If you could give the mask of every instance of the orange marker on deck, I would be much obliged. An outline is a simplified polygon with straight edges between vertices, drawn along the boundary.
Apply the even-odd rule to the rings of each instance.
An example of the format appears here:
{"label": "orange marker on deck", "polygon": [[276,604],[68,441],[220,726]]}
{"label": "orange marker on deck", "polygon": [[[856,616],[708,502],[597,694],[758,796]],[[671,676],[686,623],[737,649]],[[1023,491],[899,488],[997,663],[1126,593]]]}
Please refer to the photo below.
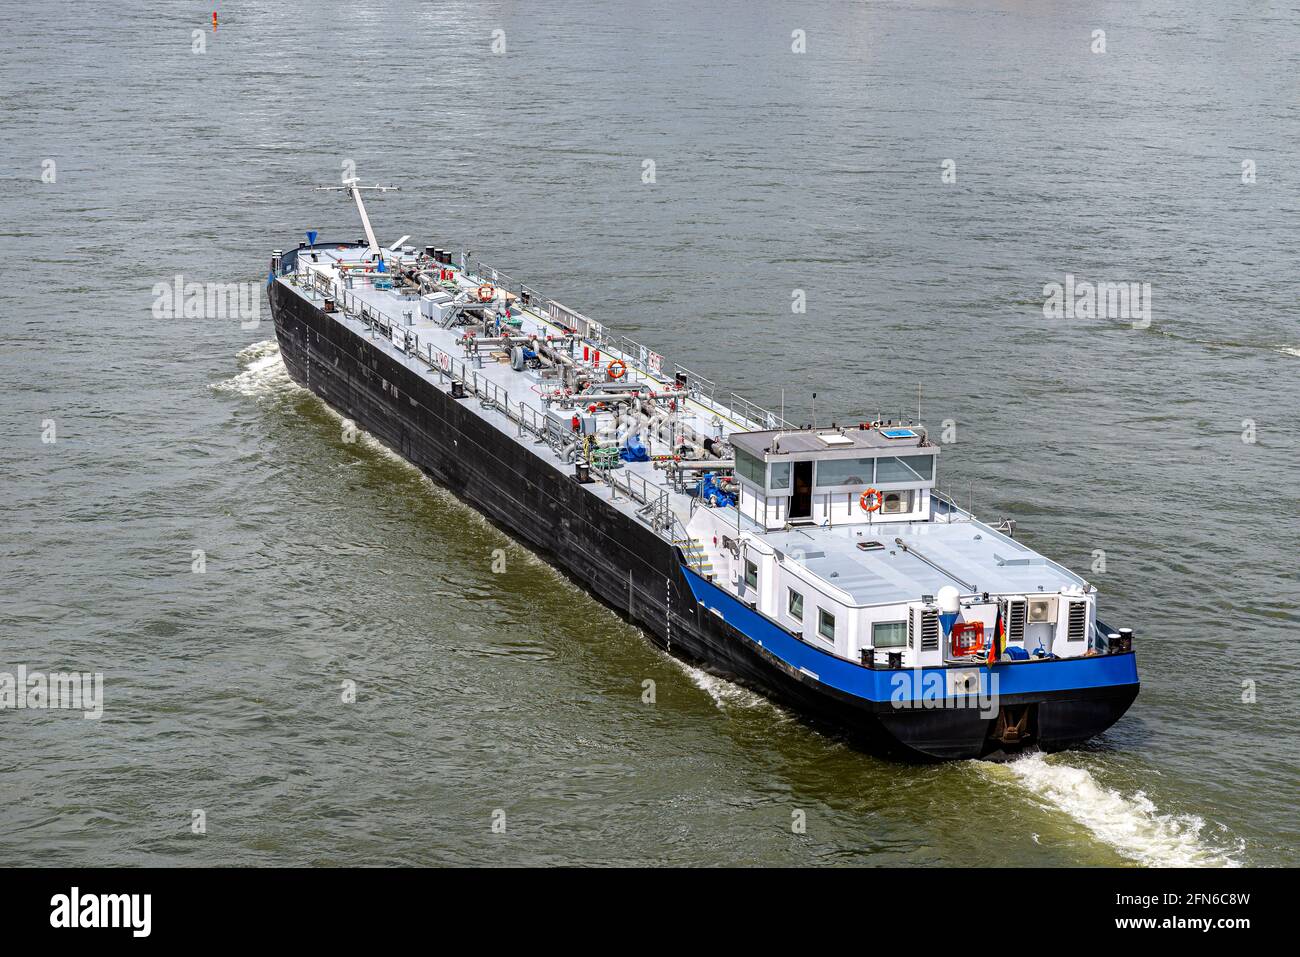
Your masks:
{"label": "orange marker on deck", "polygon": [[213,11],[212,16],[212,24],[215,31],[218,25],[218,20],[217,13]]}

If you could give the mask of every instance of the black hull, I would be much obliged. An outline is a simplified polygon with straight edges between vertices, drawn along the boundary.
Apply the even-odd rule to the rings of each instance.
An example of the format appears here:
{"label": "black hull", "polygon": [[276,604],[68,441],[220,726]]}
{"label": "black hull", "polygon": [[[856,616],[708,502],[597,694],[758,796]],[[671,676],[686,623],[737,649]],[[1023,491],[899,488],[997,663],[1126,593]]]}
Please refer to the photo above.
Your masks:
{"label": "black hull", "polygon": [[[676,549],[646,526],[592,496],[569,474],[558,471],[465,407],[477,398],[452,399],[449,385],[438,385],[418,376],[365,337],[350,330],[276,281],[268,288],[281,356],[292,378],[508,532],[548,558],[599,599],[645,630],[660,647],[711,672],[759,690],[813,720],[847,732],[855,744],[879,756],[908,760],[977,758],[998,750],[991,736],[995,722],[971,710],[901,711],[828,689],[788,666],[696,601]],[[1105,730],[1125,712],[1138,690],[1133,686],[1035,696],[1037,745],[1053,750],[1072,746]]]}

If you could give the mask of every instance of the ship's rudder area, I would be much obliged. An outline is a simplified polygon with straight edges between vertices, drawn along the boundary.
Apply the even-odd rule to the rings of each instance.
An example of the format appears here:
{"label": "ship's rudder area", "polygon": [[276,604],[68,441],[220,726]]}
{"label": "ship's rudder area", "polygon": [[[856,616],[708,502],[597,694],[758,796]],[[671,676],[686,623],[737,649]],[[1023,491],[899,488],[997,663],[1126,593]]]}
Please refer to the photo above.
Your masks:
{"label": "ship's rudder area", "polygon": [[1093,689],[1077,697],[1059,698],[1042,702],[1037,706],[1038,746],[1045,751],[1059,751],[1079,744],[1107,730],[1126,713],[1138,695],[1140,685],[1133,684]]}

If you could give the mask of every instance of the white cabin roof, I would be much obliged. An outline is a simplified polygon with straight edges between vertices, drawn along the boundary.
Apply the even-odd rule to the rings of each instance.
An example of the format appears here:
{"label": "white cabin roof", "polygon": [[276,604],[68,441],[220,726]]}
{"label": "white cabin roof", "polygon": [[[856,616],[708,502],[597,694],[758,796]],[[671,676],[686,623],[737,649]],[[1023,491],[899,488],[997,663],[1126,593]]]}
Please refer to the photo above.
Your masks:
{"label": "white cabin roof", "polygon": [[[963,517],[949,522],[942,520],[833,527],[805,527],[765,533],[751,532],[779,551],[785,561],[795,561],[819,578],[848,594],[858,606],[914,601],[924,595],[933,595],[944,585],[955,585],[963,594],[988,592],[992,594],[1055,594],[1066,586],[1083,586],[1087,582],[1063,567],[979,521]],[[877,541],[885,547],[860,550],[859,543]]]}

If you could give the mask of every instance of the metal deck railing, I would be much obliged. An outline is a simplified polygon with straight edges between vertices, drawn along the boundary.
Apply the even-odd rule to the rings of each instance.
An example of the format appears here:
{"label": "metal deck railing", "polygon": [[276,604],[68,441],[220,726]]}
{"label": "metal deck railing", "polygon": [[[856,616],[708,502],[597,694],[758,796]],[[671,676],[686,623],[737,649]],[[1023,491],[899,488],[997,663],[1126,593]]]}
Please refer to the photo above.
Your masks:
{"label": "metal deck railing", "polygon": [[[728,418],[747,429],[758,430],[796,427],[790,421],[734,392],[726,392],[725,403],[717,398],[717,383],[679,364],[672,364],[672,378],[664,371],[670,366],[663,356],[625,335],[611,335],[605,326],[542,294],[535,288],[514,279],[504,272],[480,260],[470,260],[464,263],[464,271],[469,278],[488,282],[519,295],[525,307],[575,331],[592,348],[617,351],[627,366],[630,382],[649,378],[674,380],[679,376],[684,377],[686,391],[692,399],[718,416]],[[385,329],[392,338],[392,329],[400,327],[397,321],[347,290],[338,294],[323,276],[310,270],[303,274],[296,274],[297,249],[282,258],[281,274],[306,275],[306,282],[298,284],[314,298],[334,298],[347,314]],[[415,352],[420,352],[418,336],[412,331],[410,335],[415,337]],[[457,378],[462,378],[444,366],[443,371]]]}
{"label": "metal deck railing", "polygon": [[[547,433],[545,416],[522,400],[512,405],[508,391],[432,342],[422,342],[418,332],[348,289],[338,290],[321,274],[293,272],[292,281],[312,299],[334,299],[336,307],[347,316],[362,323],[372,337],[382,335],[409,356],[421,360],[440,377],[461,383],[467,392],[478,398],[483,408],[497,410],[517,424],[519,436],[528,433],[551,445],[563,457],[576,450],[572,443],[557,445]],[[516,288],[528,297],[528,308],[552,317],[576,318],[586,324],[584,340],[590,347],[618,351],[634,381],[649,376],[664,380],[665,359],[627,336],[609,337],[601,326],[481,261],[473,261],[466,271],[470,278],[489,281],[503,288]],[[610,487],[615,497],[621,493],[640,506],[636,513],[658,533],[669,532],[686,540],[685,529],[671,506],[670,489],[655,484],[624,468],[603,468],[591,463],[591,471]],[[788,421],[736,394],[728,393],[729,406],[715,399],[716,383],[676,364],[673,371],[685,377],[687,394],[705,408],[754,429],[789,427]],[[295,266],[283,263],[281,274],[288,274]]]}
{"label": "metal deck railing", "polygon": [[679,373],[686,377],[686,388],[691,397],[719,415],[725,416],[755,430],[786,428],[794,428],[793,424],[779,415],[733,392],[727,393],[726,406],[716,399],[717,384],[679,364],[672,364],[673,376],[663,371],[671,366],[663,356],[627,336],[612,334],[607,327],[544,295],[535,288],[515,280],[502,271],[480,260],[469,260],[465,264],[468,277],[482,281],[488,281],[527,300],[527,307],[577,331],[580,337],[590,346],[606,350],[615,348],[627,365],[633,381],[646,377],[671,380]]}
{"label": "metal deck railing", "polygon": [[597,476],[611,488],[615,500],[620,492],[641,506],[636,512],[657,532],[662,532],[669,528],[676,515],[671,509],[670,490],[655,484],[623,467],[604,468],[589,462],[590,472]]}

